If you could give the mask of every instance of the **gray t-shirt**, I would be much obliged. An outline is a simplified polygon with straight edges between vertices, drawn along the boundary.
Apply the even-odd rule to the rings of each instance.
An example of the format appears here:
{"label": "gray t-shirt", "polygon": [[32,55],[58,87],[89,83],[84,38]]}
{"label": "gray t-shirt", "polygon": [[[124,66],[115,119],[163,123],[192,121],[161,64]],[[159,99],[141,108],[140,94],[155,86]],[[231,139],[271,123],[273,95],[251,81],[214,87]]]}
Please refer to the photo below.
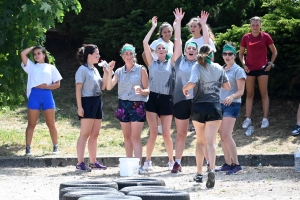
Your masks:
{"label": "gray t-shirt", "polygon": [[[246,79],[246,75],[244,69],[243,69],[238,65],[235,63],[227,70],[226,71],[227,76],[228,76],[231,87],[229,90],[227,90],[221,89],[220,98],[220,102],[222,102],[226,99],[225,98],[237,92],[238,88],[237,84],[237,80],[242,79]],[[241,103],[241,97],[240,98],[236,98],[231,102],[236,102]]]}
{"label": "gray t-shirt", "polygon": [[189,80],[191,75],[192,67],[197,64],[197,61],[196,60],[192,61],[187,60],[185,57],[185,56],[182,55],[176,60],[175,65],[175,80],[174,99],[174,104],[184,100],[193,99],[193,89],[189,90],[189,96],[187,97],[184,95],[182,90],[184,85],[185,86],[188,82]]}
{"label": "gray t-shirt", "polygon": [[135,92],[134,86],[139,85],[142,89],[142,76],[141,71],[143,67],[142,65],[135,64],[131,70],[130,71],[126,71],[126,69],[125,65],[122,67],[117,69],[115,73],[115,74],[118,78],[118,99],[124,100],[135,101],[142,101],[147,102],[148,98],[148,96],[140,95],[139,93],[138,96]]}
{"label": "gray t-shirt", "polygon": [[204,67],[198,64],[193,66],[190,79],[189,82],[194,83],[197,85],[194,89],[194,96],[193,103],[206,102],[220,102],[220,91],[223,83],[228,82],[228,78],[225,71],[219,64],[215,63],[210,63],[212,64],[208,64]]}
{"label": "gray t-shirt", "polygon": [[102,94],[101,88],[102,86],[102,79],[97,69],[96,68],[89,65],[87,67],[83,65],[81,65],[77,71],[75,77],[75,83],[82,83],[82,87],[81,94],[82,97],[101,96]]}
{"label": "gray t-shirt", "polygon": [[171,59],[170,59],[163,62],[161,62],[154,60],[149,67],[149,83],[150,91],[153,92],[166,95],[172,95],[173,93],[174,83],[174,79],[173,68],[171,63]]}

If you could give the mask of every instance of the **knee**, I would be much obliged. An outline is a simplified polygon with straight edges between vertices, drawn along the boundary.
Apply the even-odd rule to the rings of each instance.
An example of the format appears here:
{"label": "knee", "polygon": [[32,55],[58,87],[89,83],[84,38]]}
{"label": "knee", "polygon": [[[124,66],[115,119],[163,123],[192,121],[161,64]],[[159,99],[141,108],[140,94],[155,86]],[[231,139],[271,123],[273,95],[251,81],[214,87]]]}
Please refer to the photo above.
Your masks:
{"label": "knee", "polygon": [[37,123],[28,122],[27,129],[34,129],[35,128]]}
{"label": "knee", "polygon": [[162,134],[164,141],[167,140],[172,140],[171,137],[171,135],[166,133],[164,133]]}
{"label": "knee", "polygon": [[141,138],[139,137],[132,137],[131,139],[132,143],[137,144],[141,143]]}
{"label": "knee", "polygon": [[254,91],[250,91],[249,93],[247,90],[247,93],[246,98],[249,99],[253,99],[254,95]]}
{"label": "knee", "polygon": [[97,140],[99,135],[99,132],[95,133],[91,133],[89,136],[90,139],[94,139]]}
{"label": "knee", "polygon": [[46,121],[46,124],[50,130],[51,129],[56,128],[55,122],[49,122],[47,123]]}
{"label": "knee", "polygon": [[184,142],[186,140],[186,136],[188,136],[184,133],[179,133],[178,131],[177,135],[176,140],[182,142]]}

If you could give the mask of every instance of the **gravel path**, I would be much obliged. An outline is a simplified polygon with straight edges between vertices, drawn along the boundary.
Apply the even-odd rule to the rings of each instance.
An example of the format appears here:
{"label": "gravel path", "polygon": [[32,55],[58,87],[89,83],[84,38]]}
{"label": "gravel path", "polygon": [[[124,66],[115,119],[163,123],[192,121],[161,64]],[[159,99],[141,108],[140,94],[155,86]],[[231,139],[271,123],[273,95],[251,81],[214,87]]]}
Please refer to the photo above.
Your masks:
{"label": "gravel path", "polygon": [[[216,178],[216,184],[214,189],[205,189],[205,183],[197,184],[191,180],[195,173],[196,167],[183,167],[183,172],[178,174],[172,174],[163,167],[155,167],[154,171],[148,174],[147,177],[157,178],[162,179],[166,182],[166,186],[176,190],[184,190],[189,192],[192,199],[215,199],[219,198],[226,199],[291,199],[300,199],[300,173],[296,173],[293,167],[244,167],[244,174],[229,176],[222,173],[217,173]],[[69,181],[78,180],[111,181],[116,178],[119,178],[119,169],[115,167],[102,171],[93,171],[89,173],[82,173],[74,172],[74,166],[67,167],[47,168],[0,168],[0,192],[2,199],[42,200],[53,200],[58,199],[59,193],[59,187],[60,183]],[[206,181],[206,175],[203,180]]]}

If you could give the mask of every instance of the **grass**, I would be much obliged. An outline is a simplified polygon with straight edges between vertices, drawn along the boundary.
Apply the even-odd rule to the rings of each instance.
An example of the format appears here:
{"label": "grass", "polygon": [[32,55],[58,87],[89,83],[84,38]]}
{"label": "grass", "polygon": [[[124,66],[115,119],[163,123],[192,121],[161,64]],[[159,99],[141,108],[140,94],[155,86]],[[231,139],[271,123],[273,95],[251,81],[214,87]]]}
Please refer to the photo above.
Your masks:
{"label": "grass", "polygon": [[[300,140],[296,137],[290,136],[291,130],[295,124],[298,105],[298,101],[277,99],[270,97],[270,110],[269,114],[270,126],[266,129],[260,129],[260,122],[262,118],[262,113],[261,102],[259,98],[254,101],[254,105],[252,117],[255,129],[253,134],[250,138],[245,135],[245,129],[240,128],[245,116],[245,108],[242,107],[233,132],[233,136],[237,145],[238,154],[290,153],[293,153],[296,147],[300,145]],[[61,156],[76,156],[76,145],[80,130],[80,122],[77,117],[77,112],[75,96],[75,72],[79,66],[77,62],[71,54],[64,55],[60,52],[70,52],[69,50],[61,51],[55,55],[55,51],[51,52],[51,45],[48,49],[56,58],[56,65],[64,78],[61,82],[61,87],[53,92],[57,108],[56,115],[56,124],[58,129],[60,153]],[[4,108],[0,117],[0,156],[23,156],[25,151],[25,131],[27,124],[27,112],[26,103],[13,111]],[[104,118],[100,135],[98,139],[98,156],[116,156],[125,155],[123,144],[123,136],[119,122],[114,116],[114,112],[117,106],[117,86],[111,91],[104,91],[103,95],[104,107]],[[32,152],[37,156],[45,156],[52,152],[52,146],[50,136],[42,114],[40,114],[39,121],[34,133],[32,144]],[[194,132],[189,132],[187,137],[184,155],[194,155],[196,140],[196,136]],[[153,155],[167,155],[164,146],[162,136],[158,136]],[[143,155],[145,155],[145,148],[148,137],[148,126],[146,122],[143,128],[142,135]],[[173,142],[175,142],[176,132],[175,124],[173,119],[172,130],[172,136]],[[222,154],[219,136],[217,139],[217,153]]]}

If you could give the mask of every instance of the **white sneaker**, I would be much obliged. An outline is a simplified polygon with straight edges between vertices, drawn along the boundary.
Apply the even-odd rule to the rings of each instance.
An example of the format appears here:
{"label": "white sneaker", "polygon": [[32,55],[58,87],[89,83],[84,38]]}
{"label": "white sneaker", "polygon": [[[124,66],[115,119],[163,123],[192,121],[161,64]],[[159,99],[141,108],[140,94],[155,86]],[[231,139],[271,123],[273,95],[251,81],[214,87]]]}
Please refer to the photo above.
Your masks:
{"label": "white sneaker", "polygon": [[171,171],[173,168],[175,162],[173,161],[169,162],[168,163],[168,171]]}
{"label": "white sneaker", "polygon": [[153,170],[152,163],[152,161],[145,161],[144,164],[143,169],[147,171],[149,171]]}
{"label": "white sneaker", "polygon": [[160,124],[158,127],[158,134],[162,134],[162,126]]}
{"label": "white sneaker", "polygon": [[246,118],[242,125],[242,128],[246,129],[247,128],[252,124],[252,122],[250,118]]}
{"label": "white sneaker", "polygon": [[261,123],[261,128],[267,128],[269,126],[269,122],[267,118],[263,118],[262,122]]}

